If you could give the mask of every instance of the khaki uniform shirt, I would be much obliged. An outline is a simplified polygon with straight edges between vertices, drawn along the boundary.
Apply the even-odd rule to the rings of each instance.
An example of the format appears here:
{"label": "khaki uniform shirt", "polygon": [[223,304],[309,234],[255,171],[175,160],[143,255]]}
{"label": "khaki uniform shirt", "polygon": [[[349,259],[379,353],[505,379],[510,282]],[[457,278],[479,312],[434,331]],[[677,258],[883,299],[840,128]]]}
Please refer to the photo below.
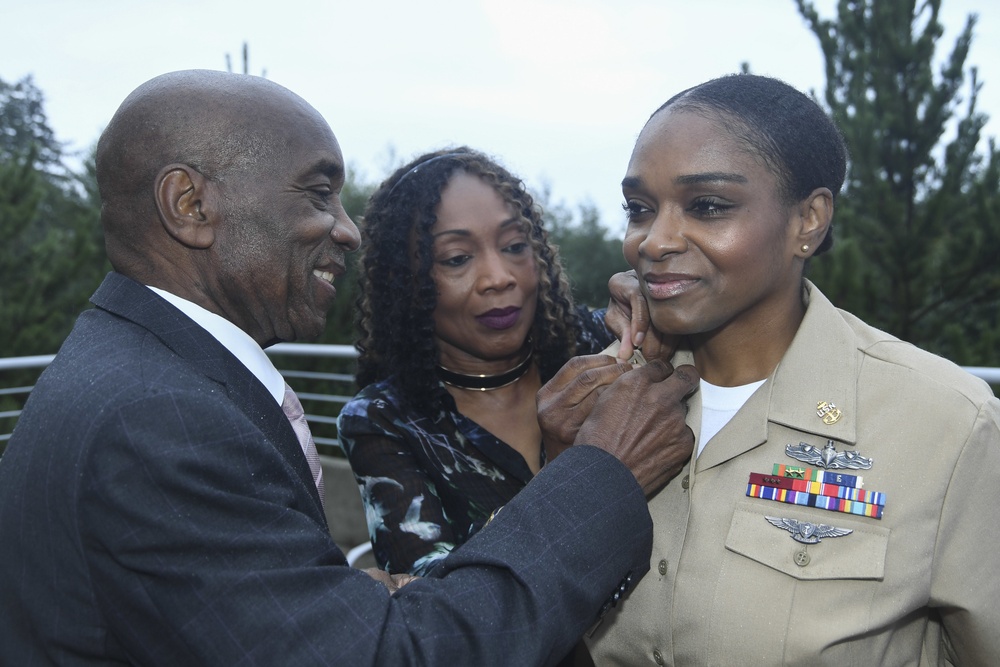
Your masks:
{"label": "khaki uniform shirt", "polygon": [[[655,532],[650,572],[587,640],[597,665],[937,665],[1000,665],[1000,404],[987,385],[951,363],[894,338],[837,309],[812,284],[806,284],[810,302],[799,330],[777,369],[699,455],[649,503]],[[749,473],[771,473],[774,463],[804,465],[786,455],[786,445],[806,443],[821,449],[832,439],[838,452],[853,452],[872,459],[870,470],[836,470],[862,476],[865,489],[886,494],[882,520],[746,496]],[[766,516],[825,524],[854,532],[806,545],[767,520]],[[833,404],[842,414],[835,423],[825,424],[816,407],[821,400]],[[701,407],[697,393],[690,399],[689,424],[698,435]],[[674,362],[691,363],[691,354],[681,351]]]}

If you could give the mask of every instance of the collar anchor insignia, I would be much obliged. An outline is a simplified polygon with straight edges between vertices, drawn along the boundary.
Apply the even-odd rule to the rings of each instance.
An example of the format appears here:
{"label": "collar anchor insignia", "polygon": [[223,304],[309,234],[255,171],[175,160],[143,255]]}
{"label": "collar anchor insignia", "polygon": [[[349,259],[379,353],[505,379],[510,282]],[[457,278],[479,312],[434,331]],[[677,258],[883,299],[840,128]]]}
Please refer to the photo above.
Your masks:
{"label": "collar anchor insignia", "polygon": [[821,400],[817,404],[817,408],[816,413],[822,420],[824,424],[832,425],[839,421],[844,413],[831,402]]}
{"label": "collar anchor insignia", "polygon": [[804,544],[818,544],[823,538],[844,536],[850,534],[854,530],[840,528],[824,524],[815,524],[794,519],[765,516],[766,520],[774,526],[787,530],[793,539]]}
{"label": "collar anchor insignia", "polygon": [[837,452],[835,448],[833,440],[828,440],[826,445],[822,450],[806,443],[802,442],[796,445],[790,444],[786,446],[786,455],[799,461],[826,469],[871,469],[873,459],[862,456],[858,453],[853,451]]}

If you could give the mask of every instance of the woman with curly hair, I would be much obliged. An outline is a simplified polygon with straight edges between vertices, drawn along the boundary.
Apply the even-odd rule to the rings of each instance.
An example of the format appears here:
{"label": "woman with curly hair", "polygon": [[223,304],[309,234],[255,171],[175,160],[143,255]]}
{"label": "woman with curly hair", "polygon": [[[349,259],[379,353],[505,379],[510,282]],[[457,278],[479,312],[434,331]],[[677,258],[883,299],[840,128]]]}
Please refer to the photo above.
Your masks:
{"label": "woman with curly hair", "polygon": [[361,488],[376,564],[392,573],[428,574],[437,563],[476,532],[535,475],[546,460],[534,401],[537,391],[572,355],[596,353],[614,340],[603,323],[603,312],[574,307],[555,247],[548,242],[539,211],[520,179],[483,154],[464,147],[425,154],[397,170],[374,194],[364,213],[359,302],[360,354],[357,377],[361,392],[343,408],[338,421],[339,437]]}

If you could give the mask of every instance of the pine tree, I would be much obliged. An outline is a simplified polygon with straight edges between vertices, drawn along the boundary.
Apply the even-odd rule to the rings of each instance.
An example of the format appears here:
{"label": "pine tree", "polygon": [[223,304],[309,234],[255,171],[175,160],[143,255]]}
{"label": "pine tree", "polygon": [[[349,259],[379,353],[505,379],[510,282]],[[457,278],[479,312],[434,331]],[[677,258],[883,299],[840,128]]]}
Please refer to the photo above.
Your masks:
{"label": "pine tree", "polygon": [[977,16],[970,15],[952,50],[935,76],[935,52],[944,29],[939,21],[941,0],[879,2],[875,0],[839,0],[836,20],[821,19],[811,1],[795,0],[800,13],[818,39],[826,62],[825,102],[844,134],[850,153],[849,175],[834,218],[835,244],[830,256],[814,260],[808,275],[840,306],[895,335],[966,365],[996,365],[1000,360],[996,343],[1000,295],[1000,155],[991,139],[985,154],[978,152],[987,116],[975,108],[981,84],[976,69],[965,67]]}
{"label": "pine tree", "polygon": [[614,273],[630,270],[623,256],[621,239],[616,237],[609,238],[609,230],[601,224],[599,212],[592,203],[583,203],[578,206],[578,221],[571,211],[561,204],[549,205],[549,192],[544,192],[541,198],[545,225],[551,242],[558,247],[560,259],[571,288],[574,300],[577,304],[597,308],[606,308],[609,299],[608,280]]}
{"label": "pine tree", "polygon": [[50,172],[62,172],[63,147],[55,138],[54,134],[48,124],[44,109],[44,99],[40,90],[34,84],[30,75],[13,84],[9,84],[0,79],[0,162],[7,162],[17,157],[32,155],[32,165],[40,170]]}
{"label": "pine tree", "polygon": [[4,356],[20,356],[52,353],[56,351],[108,267],[105,257],[93,176],[93,158],[87,161],[88,172],[81,176],[71,173],[62,162],[61,147],[54,139],[41,106],[42,96],[28,78],[12,86],[0,81],[0,196],[0,238],[4,238],[4,250],[0,255],[0,338],[4,343]]}

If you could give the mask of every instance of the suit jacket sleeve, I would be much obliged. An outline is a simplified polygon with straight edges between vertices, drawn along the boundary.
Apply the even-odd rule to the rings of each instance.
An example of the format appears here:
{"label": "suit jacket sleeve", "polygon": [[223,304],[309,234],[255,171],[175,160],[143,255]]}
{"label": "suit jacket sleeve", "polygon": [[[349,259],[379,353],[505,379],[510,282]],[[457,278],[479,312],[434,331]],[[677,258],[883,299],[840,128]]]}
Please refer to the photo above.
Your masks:
{"label": "suit jacket sleeve", "polygon": [[108,621],[110,642],[129,660],[143,664],[295,664],[439,664],[516,665],[546,664],[566,653],[629,571],[636,578],[648,567],[652,526],[641,491],[628,470],[604,451],[589,447],[574,448],[550,466],[479,535],[447,559],[441,578],[415,581],[393,596],[363,572],[344,566],[344,558],[308,505],[312,500],[286,461],[245,414],[232,408],[223,391],[147,391],[95,420],[91,456],[87,457],[78,492],[77,523],[96,602]]}

